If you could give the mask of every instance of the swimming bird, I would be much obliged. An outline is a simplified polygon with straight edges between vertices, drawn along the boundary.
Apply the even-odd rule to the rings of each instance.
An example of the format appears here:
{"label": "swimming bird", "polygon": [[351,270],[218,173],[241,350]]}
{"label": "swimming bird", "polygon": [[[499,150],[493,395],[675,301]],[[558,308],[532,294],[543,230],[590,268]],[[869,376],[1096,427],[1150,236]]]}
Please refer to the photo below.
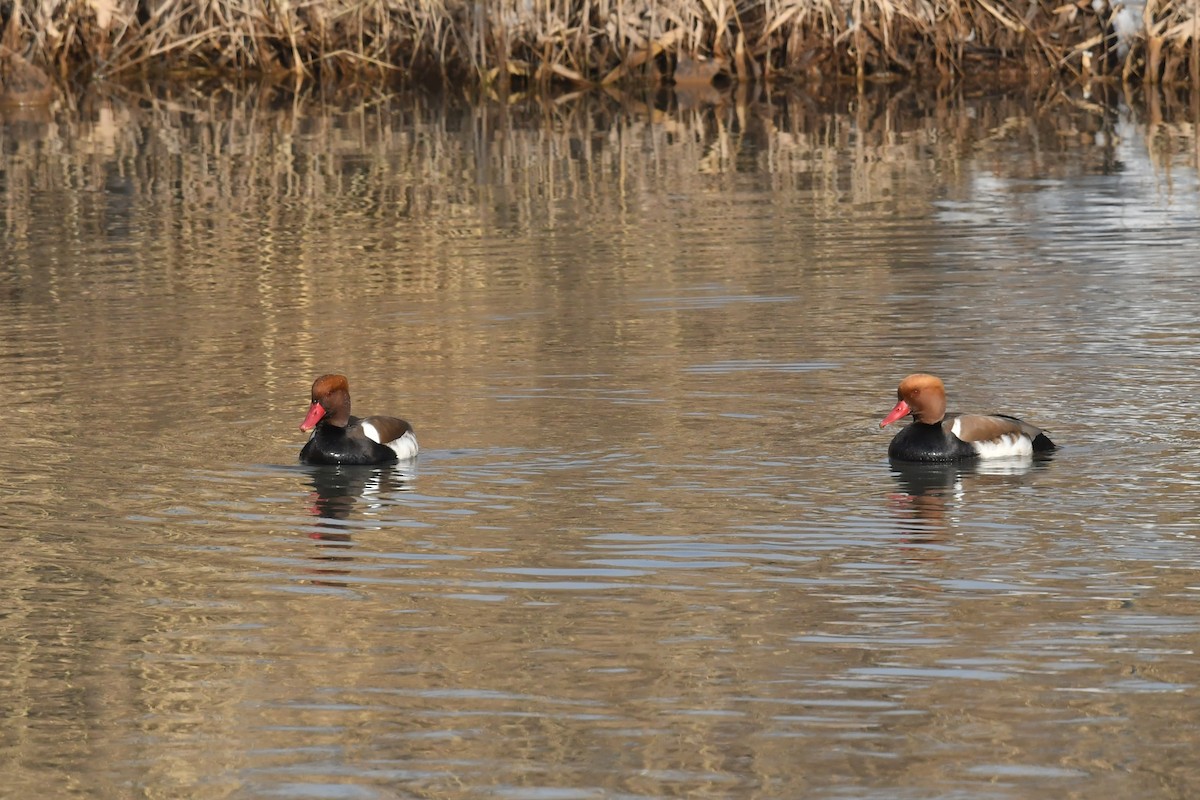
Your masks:
{"label": "swimming bird", "polygon": [[300,462],[307,464],[379,464],[414,458],[419,450],[414,430],[406,420],[387,416],[373,416],[362,418],[351,416],[351,402],[347,377],[339,374],[326,374],[316,379],[312,386],[310,407],[300,427],[301,431],[313,431],[300,453]]}
{"label": "swimming bird", "polygon": [[889,457],[904,461],[956,461],[966,459],[1023,456],[1052,451],[1057,447],[1041,429],[1012,416],[946,413],[946,396],[943,382],[934,375],[919,373],[905,377],[897,389],[898,403],[879,425],[883,427],[905,416],[912,415],[914,421],[895,436],[888,449]]}

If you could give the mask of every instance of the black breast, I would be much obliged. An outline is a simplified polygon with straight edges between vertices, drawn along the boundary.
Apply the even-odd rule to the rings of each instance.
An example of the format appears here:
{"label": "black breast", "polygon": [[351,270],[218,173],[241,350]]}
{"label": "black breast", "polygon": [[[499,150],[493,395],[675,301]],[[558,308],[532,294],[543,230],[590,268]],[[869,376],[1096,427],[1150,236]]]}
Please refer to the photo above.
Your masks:
{"label": "black breast", "polygon": [[952,435],[947,426],[950,420],[937,424],[913,422],[894,437],[889,447],[888,454],[891,458],[904,461],[933,462],[954,461],[978,457],[978,454],[974,447]]}
{"label": "black breast", "polygon": [[390,463],[398,460],[395,452],[389,448],[373,441],[365,436],[354,417],[348,427],[340,427],[319,423],[310,438],[301,451],[299,459],[302,463],[311,465],[334,464],[360,465]]}

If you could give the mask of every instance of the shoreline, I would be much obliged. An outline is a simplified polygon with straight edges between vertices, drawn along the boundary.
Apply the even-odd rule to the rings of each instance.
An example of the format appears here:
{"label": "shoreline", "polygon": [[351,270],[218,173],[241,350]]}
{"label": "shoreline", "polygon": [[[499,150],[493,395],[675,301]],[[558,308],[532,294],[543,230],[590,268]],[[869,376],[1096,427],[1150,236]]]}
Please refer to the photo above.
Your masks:
{"label": "shoreline", "polygon": [[632,3],[489,0],[486,6],[462,2],[436,5],[377,0],[321,0],[301,6],[273,3],[267,11],[246,0],[223,0],[193,5],[164,0],[90,0],[65,5],[14,0],[0,20],[0,104],[39,103],[50,83],[68,86],[160,78],[189,81],[217,76],[274,81],[403,83],[432,80],[447,85],[472,85],[495,92],[643,85],[699,86],[730,83],[848,81],[859,84],[898,80],[946,82],[979,79],[1090,81],[1094,79],[1200,86],[1200,27],[1195,0],[1170,0],[1112,9],[1106,0],[1086,0],[1062,5],[1034,2],[1022,16],[1002,0],[854,0],[786,0],[737,6],[692,0]]}

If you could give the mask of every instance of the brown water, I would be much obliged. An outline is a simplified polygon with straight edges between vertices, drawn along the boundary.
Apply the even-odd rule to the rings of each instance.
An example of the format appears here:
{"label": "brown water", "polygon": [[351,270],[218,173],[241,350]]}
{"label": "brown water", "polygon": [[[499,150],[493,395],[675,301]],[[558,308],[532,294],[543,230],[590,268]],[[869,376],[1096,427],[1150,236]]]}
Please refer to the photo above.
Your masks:
{"label": "brown water", "polygon": [[[1200,789],[1200,422],[1200,189],[1194,124],[1096,104],[885,97],[641,107],[601,97],[468,108],[409,97],[327,105],[224,95],[123,98],[0,121],[0,314],[4,409],[0,523],[10,544],[0,588],[0,795],[16,797],[358,798],[467,797],[542,800],[674,797],[898,798],[1193,797]],[[1047,428],[1063,449],[1035,465],[897,472],[884,457],[892,429],[878,430],[902,375],[920,368],[945,377],[954,408],[1018,413]],[[350,375],[356,412],[402,414],[415,424],[423,450],[416,467],[316,469],[295,464],[311,379],[333,369]]]}

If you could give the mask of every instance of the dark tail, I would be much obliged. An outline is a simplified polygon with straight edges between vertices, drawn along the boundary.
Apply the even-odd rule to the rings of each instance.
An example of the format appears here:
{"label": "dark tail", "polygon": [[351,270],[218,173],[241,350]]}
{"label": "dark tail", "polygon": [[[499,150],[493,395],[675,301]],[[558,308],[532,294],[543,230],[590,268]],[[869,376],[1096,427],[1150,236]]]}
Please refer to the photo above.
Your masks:
{"label": "dark tail", "polygon": [[1034,452],[1049,452],[1058,448],[1044,433],[1039,432],[1032,442],[1032,448]]}

